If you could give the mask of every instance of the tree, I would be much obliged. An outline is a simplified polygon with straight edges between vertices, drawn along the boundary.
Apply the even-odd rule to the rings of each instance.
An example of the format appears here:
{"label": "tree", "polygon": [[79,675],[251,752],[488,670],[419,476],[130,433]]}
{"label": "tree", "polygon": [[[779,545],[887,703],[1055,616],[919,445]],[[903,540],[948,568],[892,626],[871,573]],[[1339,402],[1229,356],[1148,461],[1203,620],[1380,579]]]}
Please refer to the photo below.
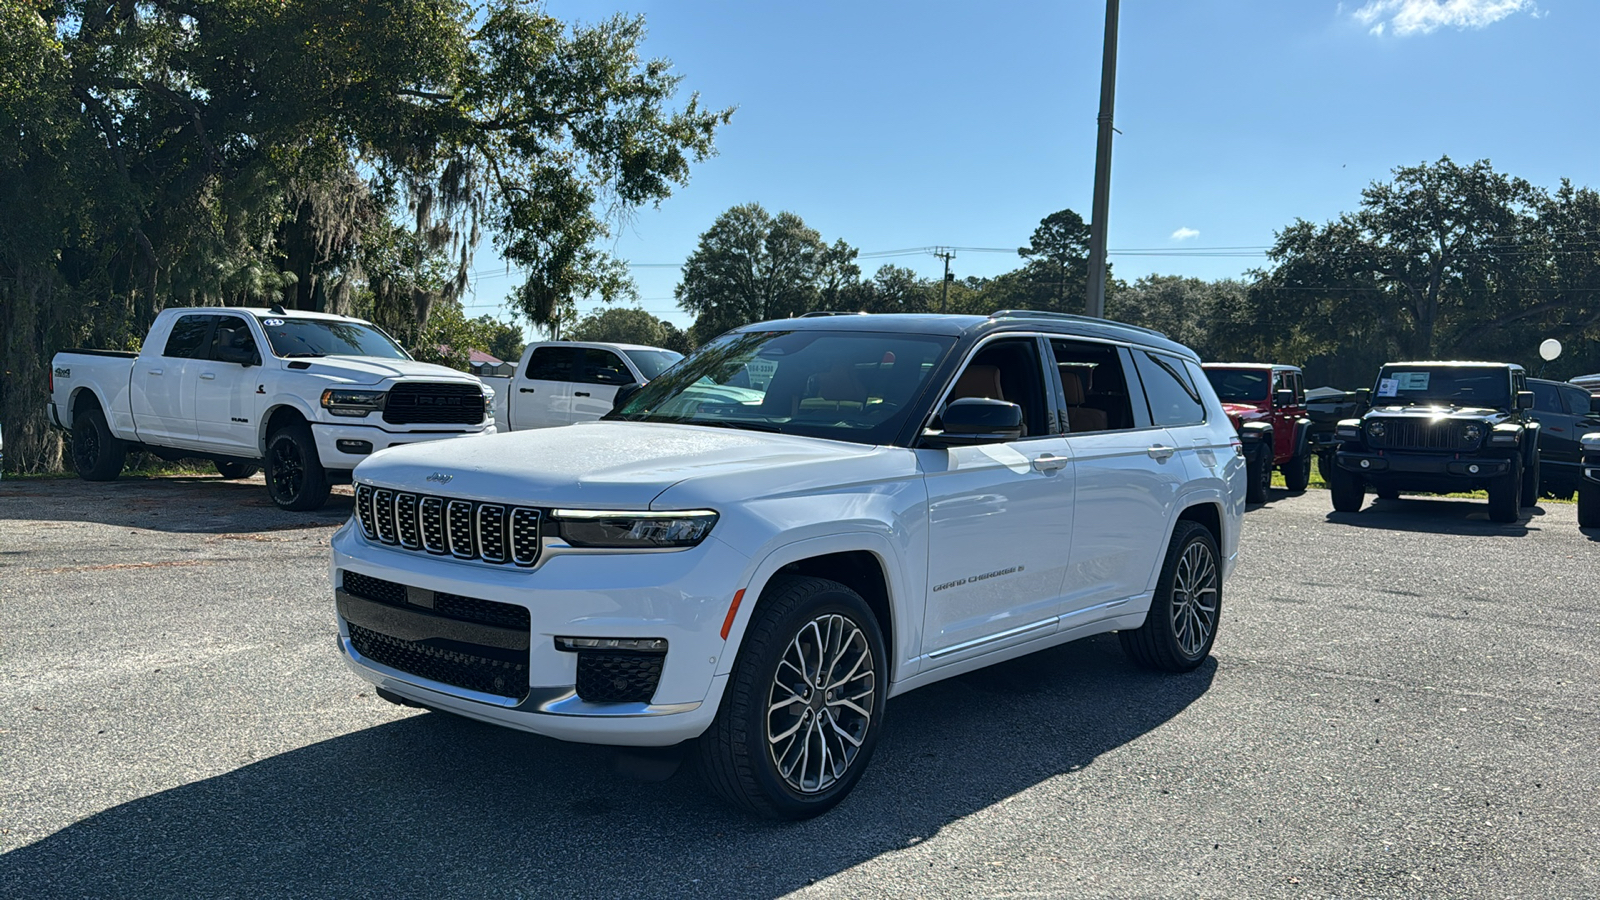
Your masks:
{"label": "tree", "polygon": [[727,209],[700,238],[698,247],[686,263],[675,296],[681,308],[697,317],[691,333],[697,345],[733,327],[758,321],[796,316],[842,299],[861,274],[854,261],[857,251],[840,240],[829,246],[794,213],[781,212],[774,218],[755,202]]}
{"label": "tree", "polygon": [[1193,349],[1205,359],[1249,360],[1256,358],[1249,348],[1225,345],[1214,332],[1218,322],[1232,321],[1233,308],[1243,301],[1247,286],[1241,281],[1226,279],[1210,282],[1193,277],[1151,275],[1138,280],[1132,285],[1118,285],[1107,301],[1107,318],[1160,331],[1172,339]]}
{"label": "tree", "polygon": [[1068,208],[1045,216],[1032,234],[1029,245],[1018,249],[1018,255],[1028,261],[1012,283],[998,285],[1017,303],[1017,307],[1060,312],[1081,313],[1086,309],[1090,228],[1078,214]]}
{"label": "tree", "polygon": [[689,351],[685,333],[672,324],[656,317],[642,309],[625,307],[613,307],[595,311],[579,321],[569,334],[570,340],[615,343],[628,343],[659,347],[685,353]]}
{"label": "tree", "polygon": [[920,278],[910,269],[886,264],[880,268],[871,279],[861,285],[858,308],[863,311],[875,313],[924,313],[937,311],[938,299],[938,289],[935,282]]}

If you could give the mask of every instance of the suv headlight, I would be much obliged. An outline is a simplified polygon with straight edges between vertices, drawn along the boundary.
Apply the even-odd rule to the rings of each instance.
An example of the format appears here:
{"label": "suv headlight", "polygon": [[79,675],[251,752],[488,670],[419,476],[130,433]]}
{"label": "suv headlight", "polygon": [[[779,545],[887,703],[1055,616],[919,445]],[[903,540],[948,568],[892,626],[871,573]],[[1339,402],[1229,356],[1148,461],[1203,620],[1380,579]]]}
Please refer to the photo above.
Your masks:
{"label": "suv headlight", "polygon": [[1477,423],[1469,423],[1463,428],[1462,435],[1463,441],[1470,446],[1475,446],[1481,441],[1483,434],[1483,428],[1481,424]]}
{"label": "suv headlight", "polygon": [[571,546],[583,548],[646,549],[680,549],[695,546],[704,540],[718,519],[718,513],[708,510],[668,511],[609,511],[556,509],[551,515],[562,539]]}
{"label": "suv headlight", "polygon": [[1386,427],[1383,421],[1378,419],[1374,419],[1369,421],[1366,426],[1367,432],[1371,437],[1378,438],[1382,438],[1386,432]]}
{"label": "suv headlight", "polygon": [[330,388],[322,392],[321,405],[335,416],[362,417],[375,410],[383,409],[387,395],[384,391],[354,390]]}

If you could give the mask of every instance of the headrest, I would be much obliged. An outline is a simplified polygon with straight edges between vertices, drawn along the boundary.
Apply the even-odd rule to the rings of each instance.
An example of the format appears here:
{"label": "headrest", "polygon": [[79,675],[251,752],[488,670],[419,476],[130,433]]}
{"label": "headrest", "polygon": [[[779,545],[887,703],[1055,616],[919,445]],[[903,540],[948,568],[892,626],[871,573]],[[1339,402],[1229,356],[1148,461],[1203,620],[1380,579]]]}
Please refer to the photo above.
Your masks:
{"label": "headrest", "polygon": [[949,396],[950,400],[969,398],[982,398],[1004,400],[998,367],[990,365],[970,365],[959,377]]}
{"label": "headrest", "polygon": [[1060,378],[1065,401],[1068,406],[1075,406],[1083,404],[1085,400],[1085,395],[1082,383],[1078,374],[1065,368],[1060,368]]}

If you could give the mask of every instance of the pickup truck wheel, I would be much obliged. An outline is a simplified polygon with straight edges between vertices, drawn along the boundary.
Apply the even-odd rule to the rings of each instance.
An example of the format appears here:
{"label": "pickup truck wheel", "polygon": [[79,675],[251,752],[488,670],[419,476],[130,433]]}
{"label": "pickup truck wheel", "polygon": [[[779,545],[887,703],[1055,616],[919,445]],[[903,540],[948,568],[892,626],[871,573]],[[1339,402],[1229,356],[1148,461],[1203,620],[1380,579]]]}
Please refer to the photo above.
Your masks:
{"label": "pickup truck wheel", "polygon": [[1119,639],[1126,654],[1138,664],[1146,668],[1178,673],[1191,671],[1200,665],[1209,654],[1215,639],[1221,603],[1221,578],[1217,546],[1211,532],[1199,523],[1185,520],[1179,522],[1169,545],[1156,590],[1144,624],[1136,630],[1119,632]]}
{"label": "pickup truck wheel", "polygon": [[1272,465],[1270,446],[1257,452],[1247,463],[1247,485],[1246,502],[1252,504],[1261,504],[1266,502],[1271,482]]}
{"label": "pickup truck wheel", "polygon": [[1578,523],[1581,528],[1600,528],[1600,484],[1585,482],[1577,489],[1577,507]]}
{"label": "pickup truck wheel", "polygon": [[219,474],[225,479],[233,480],[249,478],[256,474],[259,470],[258,466],[243,463],[215,462],[215,466]]}
{"label": "pickup truck wheel", "polygon": [[1531,507],[1537,504],[1539,496],[1541,466],[1539,457],[1536,452],[1531,466],[1524,471],[1519,496],[1520,505],[1524,507]]}
{"label": "pickup truck wheel", "polygon": [[1518,521],[1520,514],[1520,501],[1522,494],[1523,475],[1520,457],[1514,457],[1511,461],[1511,468],[1509,472],[1492,480],[1488,487],[1489,517],[1493,522],[1510,523]]}
{"label": "pickup truck wheel", "polygon": [[74,466],[80,478],[87,481],[108,481],[116,479],[123,469],[127,451],[127,444],[112,433],[101,409],[95,407],[83,411],[74,421],[71,436],[71,452]]}
{"label": "pickup truck wheel", "polygon": [[1364,502],[1364,486],[1362,477],[1335,464],[1328,471],[1328,482],[1334,510],[1338,512],[1359,512]]}
{"label": "pickup truck wheel", "polygon": [[840,583],[813,577],[796,577],[774,582],[764,593],[745,636],[715,720],[698,742],[700,770],[712,789],[730,803],[771,818],[795,820],[817,816],[839,803],[860,779],[877,741],[886,704],[887,653],[876,618],[860,596]]}
{"label": "pickup truck wheel", "polygon": [[269,438],[266,459],[266,485],[273,502],[282,509],[293,511],[315,510],[323,506],[330,492],[329,481],[319,459],[309,426],[297,424],[276,430]]}
{"label": "pickup truck wheel", "polygon": [[1296,494],[1303,493],[1309,485],[1311,473],[1313,455],[1308,449],[1282,466],[1286,487],[1289,492]]}

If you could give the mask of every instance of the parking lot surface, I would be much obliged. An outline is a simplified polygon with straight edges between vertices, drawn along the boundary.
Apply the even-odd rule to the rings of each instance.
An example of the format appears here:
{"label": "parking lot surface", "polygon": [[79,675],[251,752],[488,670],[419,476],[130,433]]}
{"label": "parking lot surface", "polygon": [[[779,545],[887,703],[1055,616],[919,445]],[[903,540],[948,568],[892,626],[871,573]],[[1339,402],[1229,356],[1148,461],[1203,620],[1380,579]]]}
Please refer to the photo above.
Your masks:
{"label": "parking lot surface", "polygon": [[1545,504],[1514,525],[1491,525],[1481,500],[1379,500],[1357,515],[1332,514],[1326,493],[1273,497],[1246,515],[1242,564],[1227,587],[1214,659],[1186,677],[1135,670],[1106,635],[925,688],[890,702],[885,737],[857,791],[833,813],[796,825],[753,821],[711,799],[689,766],[666,780],[649,779],[664,764],[388,705],[338,661],[326,542],[351,509],[347,492],[318,514],[287,514],[270,506],[259,483],[195,479],[0,481],[0,897],[211,896],[567,896],[1596,897],[1600,886],[1600,531],[1579,531],[1573,505]]}

